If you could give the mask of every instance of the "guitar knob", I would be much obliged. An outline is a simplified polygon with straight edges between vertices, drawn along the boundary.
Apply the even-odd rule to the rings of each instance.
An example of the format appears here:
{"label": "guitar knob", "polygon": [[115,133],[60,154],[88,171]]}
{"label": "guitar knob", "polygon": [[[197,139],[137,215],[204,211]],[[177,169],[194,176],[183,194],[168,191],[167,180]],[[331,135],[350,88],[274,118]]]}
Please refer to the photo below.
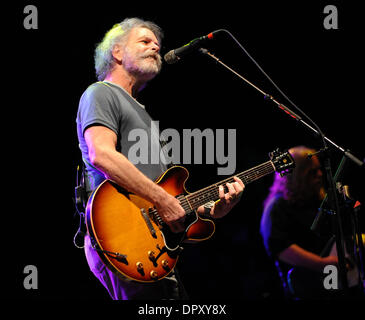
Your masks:
{"label": "guitar knob", "polygon": [[137,262],[136,264],[138,272],[139,271],[143,270],[143,264],[140,262]]}
{"label": "guitar knob", "polygon": [[155,252],[150,250],[149,252],[148,250],[148,256],[151,261],[155,261],[156,260],[155,253]]}
{"label": "guitar knob", "polygon": [[162,267],[166,268],[166,266],[167,268],[169,263],[168,260],[165,259],[161,261],[161,263]]}
{"label": "guitar knob", "polygon": [[158,275],[158,273],[154,270],[153,269],[150,273],[151,278],[153,279],[157,279]]}

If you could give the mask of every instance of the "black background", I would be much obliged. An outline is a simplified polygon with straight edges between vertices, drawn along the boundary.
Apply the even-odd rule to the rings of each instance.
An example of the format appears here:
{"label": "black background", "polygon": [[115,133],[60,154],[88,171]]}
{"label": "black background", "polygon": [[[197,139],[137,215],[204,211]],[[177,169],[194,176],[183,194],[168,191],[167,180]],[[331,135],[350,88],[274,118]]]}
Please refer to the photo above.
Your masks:
{"label": "black background", "polygon": [[[80,162],[75,122],[79,98],[88,85],[95,81],[93,55],[95,45],[112,26],[126,17],[139,17],[156,22],[165,32],[161,55],[197,37],[222,28],[229,30],[287,95],[314,120],[326,135],[342,147],[350,149],[359,159],[365,158],[363,119],[363,26],[360,7],[353,3],[313,1],[275,2],[264,1],[182,2],[129,3],[123,2],[21,2],[4,8],[3,15],[11,17],[3,26],[3,80],[2,173],[6,191],[3,201],[4,233],[3,241],[4,277],[11,297],[30,299],[109,299],[106,292],[89,271],[83,252],[74,247],[72,240],[78,225],[72,198],[77,166]],[[262,95],[209,58],[195,53],[174,65],[164,65],[162,72],[148,85],[139,98],[155,120],[160,120],[160,128],[191,129],[237,129],[237,173],[268,160],[268,152],[278,147],[283,149],[302,144],[318,148],[320,142],[310,131],[278,109],[275,104],[265,101]],[[218,222],[214,238],[200,244],[186,246],[178,264],[180,272],[191,298],[226,299],[252,299],[257,300],[280,297],[275,270],[266,256],[259,232],[262,205],[273,177],[269,176],[248,186],[240,203],[228,216]],[[226,34],[207,44],[209,50],[249,80],[287,106],[293,108],[275,89],[241,49]],[[185,165],[191,173],[186,189],[193,191],[225,178],[217,175],[217,163],[213,165]],[[342,181],[351,185],[360,199],[364,198],[364,171],[348,160]],[[36,5],[38,10],[38,30],[27,30],[23,27],[24,7],[28,4]],[[338,10],[338,30],[325,30],[323,8],[328,4],[335,4]],[[24,290],[25,265],[34,265],[38,268],[39,289]],[[338,164],[341,154],[333,150],[331,159],[334,169]]]}

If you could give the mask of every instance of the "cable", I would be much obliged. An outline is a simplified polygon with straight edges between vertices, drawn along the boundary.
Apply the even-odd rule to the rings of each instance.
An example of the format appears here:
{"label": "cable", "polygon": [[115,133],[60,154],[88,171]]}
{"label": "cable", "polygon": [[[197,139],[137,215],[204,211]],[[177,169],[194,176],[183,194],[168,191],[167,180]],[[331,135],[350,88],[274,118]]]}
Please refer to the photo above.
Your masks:
{"label": "cable", "polygon": [[256,61],[248,52],[243,46],[228,30],[224,29],[220,29],[216,31],[219,32],[224,32],[228,34],[244,52],[271,83],[287,101],[312,123],[317,130],[320,135],[322,140],[325,147],[327,147],[327,144],[325,140],[324,135],[318,125],[302,110],[287,96],[271,78],[261,67]]}

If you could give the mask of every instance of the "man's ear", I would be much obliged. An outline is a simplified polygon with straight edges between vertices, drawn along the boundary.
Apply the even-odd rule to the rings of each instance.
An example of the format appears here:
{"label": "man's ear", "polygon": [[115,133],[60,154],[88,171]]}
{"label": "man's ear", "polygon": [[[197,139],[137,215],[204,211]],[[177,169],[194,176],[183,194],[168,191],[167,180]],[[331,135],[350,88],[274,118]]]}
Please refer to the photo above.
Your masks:
{"label": "man's ear", "polygon": [[116,62],[116,63],[120,64],[122,63],[123,51],[123,47],[119,44],[115,44],[112,50],[112,55],[114,58]]}

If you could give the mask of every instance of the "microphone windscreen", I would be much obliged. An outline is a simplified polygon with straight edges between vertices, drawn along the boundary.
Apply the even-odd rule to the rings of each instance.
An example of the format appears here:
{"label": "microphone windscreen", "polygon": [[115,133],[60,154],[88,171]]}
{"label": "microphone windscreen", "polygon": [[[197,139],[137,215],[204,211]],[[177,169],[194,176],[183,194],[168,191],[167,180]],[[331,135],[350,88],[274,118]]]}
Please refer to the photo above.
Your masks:
{"label": "microphone windscreen", "polygon": [[164,55],[164,59],[166,63],[171,64],[176,63],[180,58],[175,54],[174,50],[172,50],[170,51]]}

